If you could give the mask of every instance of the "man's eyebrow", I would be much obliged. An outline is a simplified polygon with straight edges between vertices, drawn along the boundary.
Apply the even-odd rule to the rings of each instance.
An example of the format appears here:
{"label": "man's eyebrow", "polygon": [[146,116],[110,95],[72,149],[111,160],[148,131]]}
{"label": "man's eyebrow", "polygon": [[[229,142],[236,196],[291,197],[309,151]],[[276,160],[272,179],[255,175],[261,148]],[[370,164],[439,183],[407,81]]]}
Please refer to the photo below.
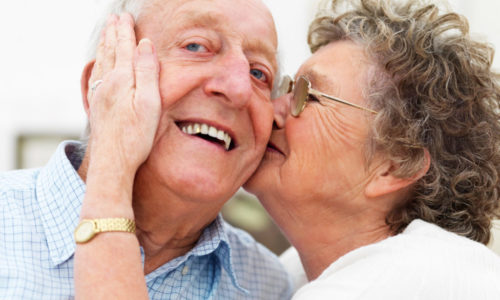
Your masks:
{"label": "man's eyebrow", "polygon": [[[176,25],[176,29],[181,30],[189,28],[202,28],[204,27],[217,29],[223,22],[224,16],[216,13],[202,13],[194,11],[188,12],[190,13],[182,12]],[[251,39],[245,38],[243,42],[245,50],[251,54],[263,54],[264,58],[270,63],[274,73],[277,69],[277,51],[271,42],[266,42],[257,36]]]}
{"label": "man's eyebrow", "polygon": [[196,12],[197,11],[189,11],[188,13],[184,12],[180,12],[179,20],[175,26],[179,29],[183,29],[191,27],[217,27],[221,23],[220,16],[212,14]]}

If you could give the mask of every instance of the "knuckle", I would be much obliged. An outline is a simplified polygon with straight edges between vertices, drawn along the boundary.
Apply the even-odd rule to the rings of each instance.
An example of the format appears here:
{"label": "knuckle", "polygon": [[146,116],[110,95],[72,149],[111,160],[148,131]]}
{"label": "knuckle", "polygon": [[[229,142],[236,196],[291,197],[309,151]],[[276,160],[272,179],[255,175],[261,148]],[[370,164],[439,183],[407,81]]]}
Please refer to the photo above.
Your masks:
{"label": "knuckle", "polygon": [[138,73],[145,73],[143,74],[151,73],[155,71],[154,66],[145,64],[136,65],[135,70]]}
{"label": "knuckle", "polygon": [[118,43],[132,43],[134,42],[133,39],[128,32],[120,32],[120,33],[117,39]]}
{"label": "knuckle", "polygon": [[115,45],[113,44],[108,44],[108,43],[104,45],[104,49],[108,56],[112,55],[114,56]]}
{"label": "knuckle", "polygon": [[131,64],[123,63],[119,64],[117,64],[113,72],[117,74],[117,76],[130,77],[132,73],[132,68]]}
{"label": "knuckle", "polygon": [[151,59],[146,59],[142,58],[144,59],[139,59],[135,65],[135,71],[139,73],[157,73],[158,69],[158,67],[156,63]]}
{"label": "knuckle", "polygon": [[113,72],[112,76],[110,76],[109,82],[111,86],[118,89],[121,87],[125,87],[130,86],[133,84],[133,80],[132,75],[131,77],[129,73],[123,72]]}

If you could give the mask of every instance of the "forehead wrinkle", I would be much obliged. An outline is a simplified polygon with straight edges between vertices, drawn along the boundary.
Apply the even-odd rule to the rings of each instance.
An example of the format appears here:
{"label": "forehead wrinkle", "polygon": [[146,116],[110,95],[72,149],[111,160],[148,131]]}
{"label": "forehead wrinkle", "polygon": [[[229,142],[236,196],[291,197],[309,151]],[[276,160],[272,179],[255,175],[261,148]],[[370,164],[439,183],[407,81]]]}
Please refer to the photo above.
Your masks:
{"label": "forehead wrinkle", "polygon": [[[143,9],[144,13],[140,15],[136,23],[138,25],[155,22],[161,24],[159,31],[160,34],[164,36],[172,36],[183,30],[191,28],[207,28],[216,29],[222,25],[221,19],[223,19],[223,15],[214,10],[204,11],[201,12],[190,7],[182,7],[190,2],[188,1],[179,4],[180,7],[172,7],[174,0],[166,3],[155,1],[147,7]],[[170,9],[166,9],[167,6]]]}
{"label": "forehead wrinkle", "polygon": [[186,11],[179,11],[171,17],[179,20],[175,23],[174,28],[182,30],[182,29],[193,28],[212,28],[216,29],[220,27],[223,16],[212,13],[203,12],[199,12],[192,10]]}

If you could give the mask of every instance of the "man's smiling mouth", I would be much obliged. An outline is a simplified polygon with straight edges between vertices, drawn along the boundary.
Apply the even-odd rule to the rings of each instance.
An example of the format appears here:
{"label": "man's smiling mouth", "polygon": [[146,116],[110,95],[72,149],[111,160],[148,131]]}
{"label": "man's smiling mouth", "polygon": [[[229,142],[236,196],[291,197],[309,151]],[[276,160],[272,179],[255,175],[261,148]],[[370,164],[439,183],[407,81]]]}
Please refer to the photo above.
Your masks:
{"label": "man's smiling mouth", "polygon": [[206,140],[210,142],[216,143],[224,147],[226,151],[228,151],[234,148],[234,143],[232,143],[232,137],[226,132],[220,129],[218,129],[210,125],[202,123],[183,123],[181,124],[177,124],[180,129],[185,133],[191,135],[195,135]]}

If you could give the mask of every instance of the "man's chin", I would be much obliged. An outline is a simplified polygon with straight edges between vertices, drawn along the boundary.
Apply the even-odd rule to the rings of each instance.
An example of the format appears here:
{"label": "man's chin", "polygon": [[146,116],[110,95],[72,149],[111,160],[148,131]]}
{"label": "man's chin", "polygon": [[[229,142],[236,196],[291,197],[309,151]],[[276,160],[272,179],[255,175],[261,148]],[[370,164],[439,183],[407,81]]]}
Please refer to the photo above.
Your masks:
{"label": "man's chin", "polygon": [[155,171],[155,179],[160,186],[179,196],[188,200],[207,202],[227,201],[239,187],[235,187],[227,180],[227,176],[224,176],[222,171],[216,173],[201,169],[190,171],[186,169],[176,172],[175,169],[164,169]]}

